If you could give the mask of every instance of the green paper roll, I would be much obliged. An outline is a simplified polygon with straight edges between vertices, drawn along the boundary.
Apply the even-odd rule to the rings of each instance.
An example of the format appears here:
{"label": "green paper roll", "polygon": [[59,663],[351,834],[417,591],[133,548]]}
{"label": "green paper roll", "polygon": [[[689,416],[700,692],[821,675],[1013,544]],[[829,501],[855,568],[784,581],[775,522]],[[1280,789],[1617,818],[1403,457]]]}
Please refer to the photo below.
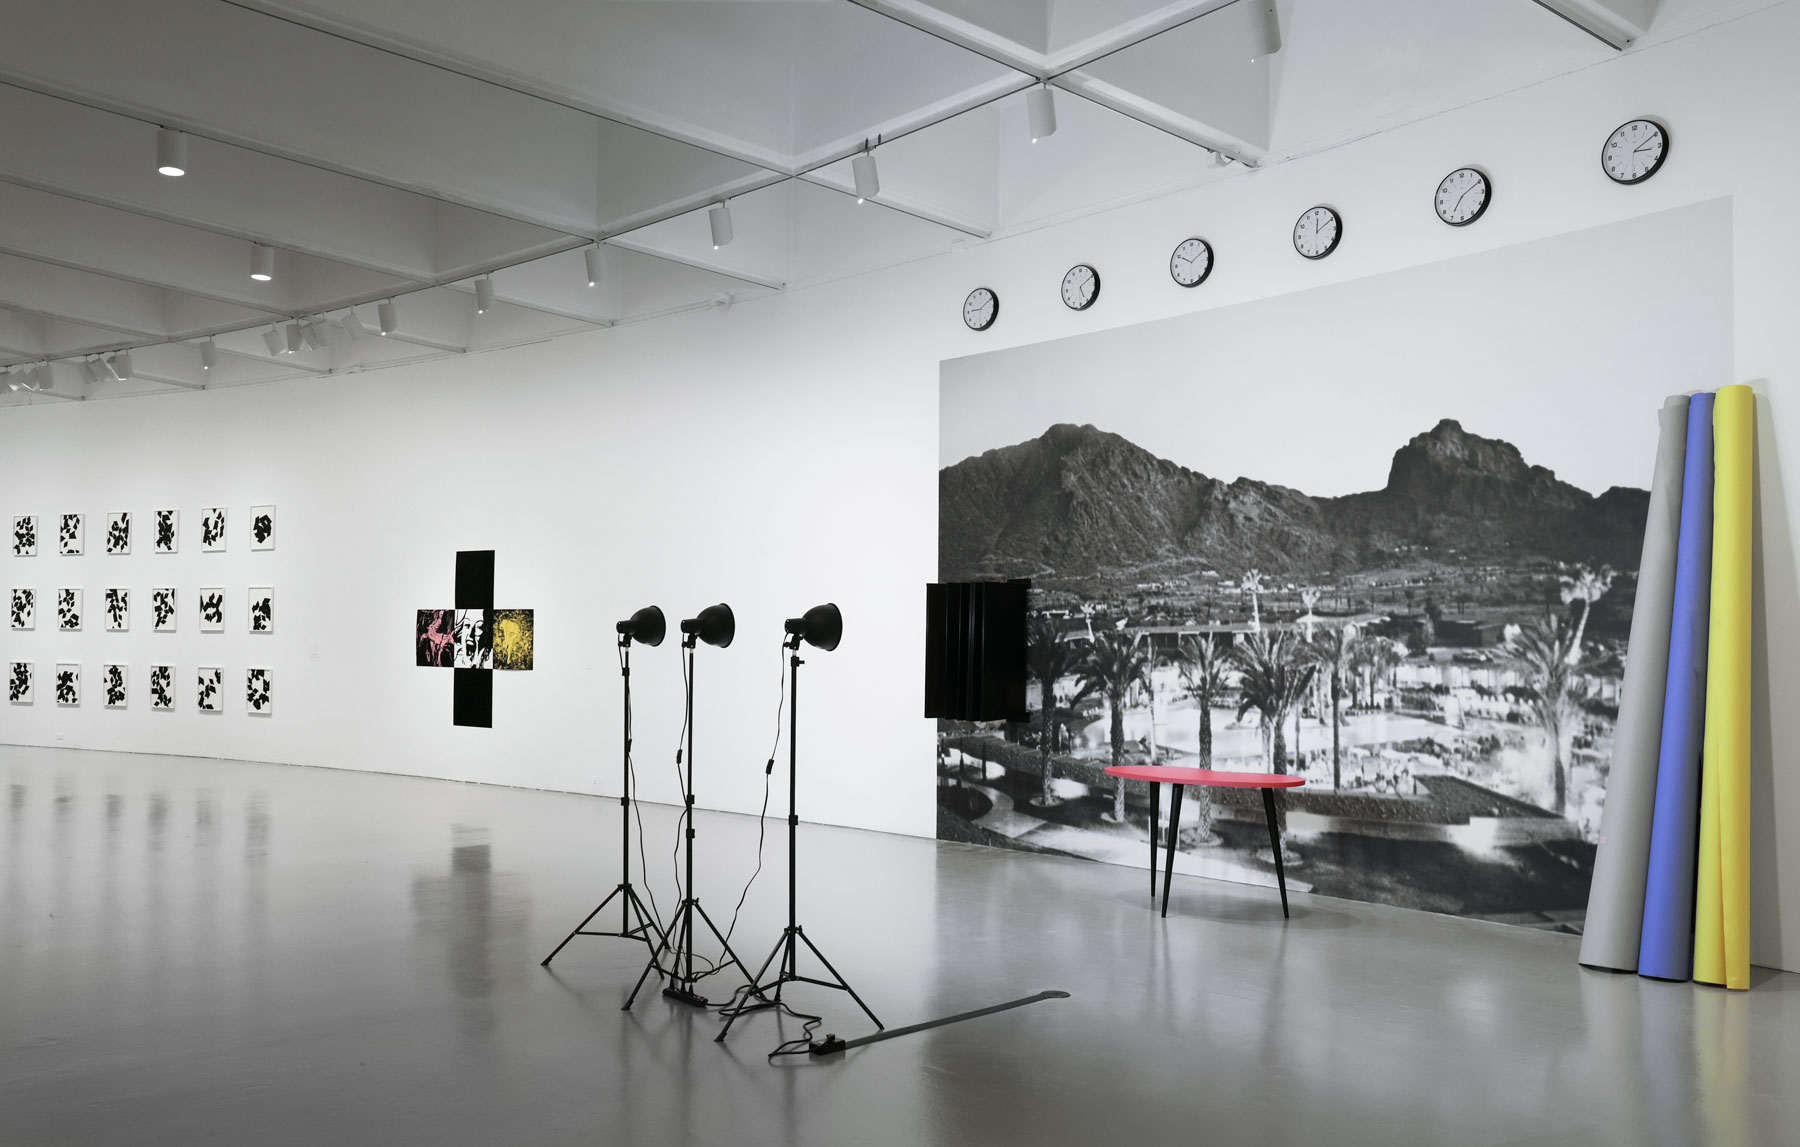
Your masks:
{"label": "green paper roll", "polygon": [[1686,395],[1668,398],[1659,414],[1660,434],[1652,480],[1613,749],[1606,791],[1600,842],[1593,872],[1579,962],[1588,967],[1627,972],[1637,970],[1645,902],[1675,588],[1689,401]]}
{"label": "green paper roll", "polygon": [[1714,407],[1714,532],[1699,856],[1696,895],[1694,980],[1740,990],[1749,988],[1749,802],[1752,476],[1753,472],[1754,400],[1750,387],[1739,385],[1719,390]]}

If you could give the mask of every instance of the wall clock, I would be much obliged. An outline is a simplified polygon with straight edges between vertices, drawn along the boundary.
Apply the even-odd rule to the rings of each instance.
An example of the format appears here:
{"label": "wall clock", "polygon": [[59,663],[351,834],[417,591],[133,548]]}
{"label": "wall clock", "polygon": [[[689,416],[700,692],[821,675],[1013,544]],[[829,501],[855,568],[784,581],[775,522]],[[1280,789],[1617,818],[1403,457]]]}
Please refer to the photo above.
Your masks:
{"label": "wall clock", "polygon": [[1098,298],[1101,284],[1099,274],[1091,265],[1079,264],[1069,269],[1061,281],[1061,300],[1071,309],[1079,311],[1089,308]]}
{"label": "wall clock", "polygon": [[1666,159],[1669,147],[1669,137],[1666,127],[1645,119],[1635,119],[1620,126],[1611,133],[1603,147],[1601,159],[1603,170],[1615,182],[1628,185],[1643,182],[1658,172]]}
{"label": "wall clock", "polygon": [[992,289],[981,287],[972,291],[965,300],[962,310],[963,321],[973,331],[984,331],[991,327],[997,318],[999,306],[998,296]]}
{"label": "wall clock", "polygon": [[1293,232],[1293,241],[1296,251],[1308,259],[1321,259],[1333,253],[1342,238],[1342,218],[1332,209],[1323,205],[1313,207],[1302,214],[1296,222]]}
{"label": "wall clock", "polygon": [[1452,226],[1467,226],[1482,217],[1491,199],[1492,183],[1485,174],[1473,168],[1465,167],[1451,172],[1439,183],[1434,200],[1435,212],[1443,222]]}
{"label": "wall clock", "polygon": [[1170,258],[1169,271],[1174,281],[1182,287],[1195,287],[1206,280],[1213,268],[1213,250],[1206,241],[1197,237],[1184,240],[1175,247]]}

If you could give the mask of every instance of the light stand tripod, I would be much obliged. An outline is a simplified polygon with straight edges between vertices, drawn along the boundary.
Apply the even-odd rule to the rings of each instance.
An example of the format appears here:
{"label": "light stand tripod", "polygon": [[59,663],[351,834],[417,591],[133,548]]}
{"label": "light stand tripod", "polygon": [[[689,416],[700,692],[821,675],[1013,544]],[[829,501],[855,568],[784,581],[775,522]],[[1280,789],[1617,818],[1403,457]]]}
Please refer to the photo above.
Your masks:
{"label": "light stand tripod", "polygon": [[[791,635],[784,643],[790,650],[790,731],[790,793],[788,823],[789,897],[789,916],[787,928],[751,982],[759,1003],[746,1002],[733,1010],[715,1042],[723,1042],[737,1019],[747,1012],[782,1007],[783,986],[794,981],[845,991],[880,1030],[884,1025],[802,929],[797,920],[797,711],[798,705],[797,690],[798,668],[804,663],[797,652],[814,614],[828,608],[835,617],[836,606],[815,608],[800,624],[801,632],[795,632],[796,622],[788,622]],[[829,981],[799,974],[797,959],[802,943],[832,977]],[[835,620],[836,632],[827,631],[828,641],[813,640],[827,650],[836,646],[842,619]],[[778,974],[766,984],[762,978],[779,957]]]}
{"label": "light stand tripod", "polygon": [[[685,817],[685,894],[624,1007],[629,1009],[653,970],[670,980],[663,990],[664,997],[699,1007],[708,1007],[708,1000],[693,989],[698,980],[728,965],[735,965],[748,982],[755,982],[694,894],[694,842],[693,729],[694,653],[697,639],[720,646],[729,645],[735,626],[728,606],[719,605],[704,610],[698,618],[683,622],[683,655],[686,659],[685,724],[686,731],[684,795]],[[694,944],[696,914],[719,942],[723,953],[714,967],[696,974]],[[664,951],[672,957],[672,967],[666,969],[661,962]]]}
{"label": "light stand tripod", "polygon": [[[631,804],[635,798],[631,760],[633,735],[630,693],[630,649],[633,635],[622,632],[618,640],[624,697],[622,722],[623,730],[622,783],[622,881],[540,964],[547,967],[558,953],[577,935],[612,937],[644,942],[653,952],[663,939],[663,933],[631,883]],[[620,901],[620,929],[616,931],[586,931],[587,925],[616,899]],[[660,644],[660,611],[657,611],[658,630],[650,644]]]}

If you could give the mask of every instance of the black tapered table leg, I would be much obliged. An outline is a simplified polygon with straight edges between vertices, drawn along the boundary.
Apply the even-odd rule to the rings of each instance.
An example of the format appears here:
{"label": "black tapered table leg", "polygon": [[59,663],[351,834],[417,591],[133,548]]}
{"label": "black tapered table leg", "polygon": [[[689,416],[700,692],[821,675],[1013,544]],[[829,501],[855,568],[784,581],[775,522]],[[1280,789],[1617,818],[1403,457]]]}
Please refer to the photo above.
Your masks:
{"label": "black tapered table leg", "polygon": [[1153,906],[1156,899],[1158,834],[1160,818],[1160,784],[1153,782],[1149,785],[1151,789],[1151,815],[1149,828],[1151,897]]}
{"label": "black tapered table leg", "polygon": [[1275,866],[1277,873],[1284,918],[1289,918],[1289,912],[1281,844],[1277,823],[1278,819],[1273,789],[1262,789],[1266,820],[1270,835]]}
{"label": "black tapered table leg", "polygon": [[1169,836],[1167,842],[1162,898],[1161,915],[1166,918],[1175,853],[1176,835],[1179,824],[1184,785],[1174,784],[1171,805]]}

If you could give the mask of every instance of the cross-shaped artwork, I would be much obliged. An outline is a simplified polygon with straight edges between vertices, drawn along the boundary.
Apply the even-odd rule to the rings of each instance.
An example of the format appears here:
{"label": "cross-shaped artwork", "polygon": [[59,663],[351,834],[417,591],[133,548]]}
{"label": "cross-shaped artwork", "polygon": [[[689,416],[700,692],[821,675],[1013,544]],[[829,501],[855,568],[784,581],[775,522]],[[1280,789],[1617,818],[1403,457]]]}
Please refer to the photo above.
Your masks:
{"label": "cross-shaped artwork", "polygon": [[454,669],[453,724],[460,726],[491,728],[493,702],[492,671],[533,669],[534,610],[494,609],[495,551],[458,551],[456,558],[454,609],[418,609],[415,630],[415,665]]}

